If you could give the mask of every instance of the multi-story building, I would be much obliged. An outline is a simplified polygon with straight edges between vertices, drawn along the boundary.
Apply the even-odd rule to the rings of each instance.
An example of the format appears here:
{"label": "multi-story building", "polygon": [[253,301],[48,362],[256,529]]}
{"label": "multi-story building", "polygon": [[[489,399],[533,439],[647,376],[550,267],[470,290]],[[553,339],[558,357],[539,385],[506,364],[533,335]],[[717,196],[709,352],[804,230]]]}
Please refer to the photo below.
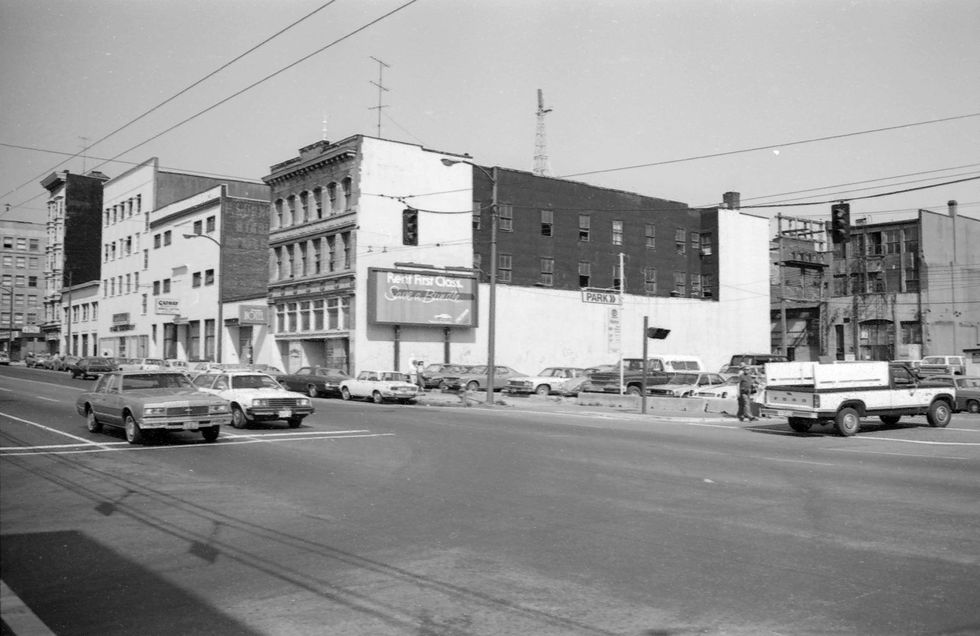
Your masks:
{"label": "multi-story building", "polygon": [[47,351],[41,335],[41,313],[43,308],[44,255],[46,232],[43,224],[12,220],[0,220],[0,338],[3,349],[14,361],[29,352]]}
{"label": "multi-story building", "polygon": [[[77,330],[73,335],[71,318],[76,315],[89,315],[91,307],[85,309],[72,303],[81,302],[90,305],[86,297],[90,295],[91,283],[100,281],[101,228],[103,183],[109,178],[96,170],[84,175],[74,174],[66,170],[50,174],[40,184],[48,191],[45,262],[44,267],[44,297],[41,330],[48,352],[81,355],[91,355],[95,346],[94,333],[86,333],[82,338]],[[79,294],[72,294],[70,289],[80,285]],[[83,341],[89,346],[82,349],[78,348]]]}
{"label": "multi-story building", "polygon": [[[104,183],[101,254],[101,287],[98,316],[99,354],[121,357],[163,356],[175,353],[203,355],[207,352],[200,343],[207,338],[208,322],[186,320],[157,301],[159,297],[172,297],[175,281],[192,280],[195,272],[203,278],[209,269],[216,279],[223,251],[198,238],[199,243],[185,244],[190,252],[177,254],[171,247],[175,241],[184,242],[183,233],[195,233],[197,222],[208,223],[208,216],[214,216],[214,236],[219,238],[223,206],[226,196],[268,201],[267,188],[264,184],[161,170],[155,157]],[[210,314],[212,339],[216,338],[217,300],[214,296],[215,311]],[[161,215],[153,214],[158,210],[188,199],[185,203]],[[265,235],[265,226],[259,225],[252,228],[258,234]],[[227,189],[216,194],[214,188],[226,184]],[[163,328],[160,317],[173,327]],[[255,249],[258,257],[265,249]]]}
{"label": "multi-story building", "polygon": [[832,282],[828,307],[827,328],[828,354],[837,359],[885,360],[892,359],[917,359],[927,355],[980,355],[980,249],[980,220],[958,215],[955,202],[950,201],[947,214],[921,209],[915,219],[873,224],[857,221],[851,226],[849,240],[833,246]]}
{"label": "multi-story building", "polygon": [[[692,209],[681,203],[498,168],[487,169],[460,155],[359,135],[334,143],[323,141],[301,149],[298,157],[273,166],[264,181],[271,186],[270,284],[275,349],[270,363],[289,369],[312,363],[357,370],[368,367],[400,367],[410,360],[486,363],[491,329],[496,334],[496,362],[529,372],[550,364],[589,366],[641,353],[644,321],[672,330],[668,340],[656,342],[657,352],[701,355],[709,366],[720,366],[733,352],[768,350],[768,220],[724,208]],[[497,253],[494,312],[490,314],[490,252]]]}

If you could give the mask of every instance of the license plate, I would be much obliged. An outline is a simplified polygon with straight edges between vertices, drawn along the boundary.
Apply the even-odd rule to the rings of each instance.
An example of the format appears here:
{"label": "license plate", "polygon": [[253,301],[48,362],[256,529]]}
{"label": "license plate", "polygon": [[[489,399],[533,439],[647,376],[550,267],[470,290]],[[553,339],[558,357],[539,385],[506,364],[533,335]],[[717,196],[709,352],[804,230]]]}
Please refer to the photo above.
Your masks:
{"label": "license plate", "polygon": [[788,410],[781,410],[777,409],[777,410],[770,411],[774,416],[779,417],[789,417],[793,416],[793,412]]}
{"label": "license plate", "polygon": [[289,410],[280,410],[277,415],[281,418],[287,418],[291,417],[293,411]]}
{"label": "license plate", "polygon": [[186,422],[183,424],[184,430],[198,430],[199,426],[197,422]]}

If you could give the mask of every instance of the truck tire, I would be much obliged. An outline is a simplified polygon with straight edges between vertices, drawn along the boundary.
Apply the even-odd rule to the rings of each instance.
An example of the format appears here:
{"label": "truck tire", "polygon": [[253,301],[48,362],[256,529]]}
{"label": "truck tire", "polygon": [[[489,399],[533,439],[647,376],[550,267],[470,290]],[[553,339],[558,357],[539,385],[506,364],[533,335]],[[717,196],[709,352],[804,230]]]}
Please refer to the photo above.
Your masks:
{"label": "truck tire", "polygon": [[936,400],[931,404],[927,413],[927,420],[930,426],[935,427],[946,427],[950,422],[952,415],[952,411],[948,403],[943,400]]}
{"label": "truck tire", "polygon": [[901,416],[897,415],[883,415],[879,417],[883,424],[889,425],[893,425],[897,424],[900,420]]}
{"label": "truck tire", "polygon": [[980,401],[974,400],[969,400],[966,405],[966,411],[973,414],[980,413]]}
{"label": "truck tire", "polygon": [[840,410],[837,414],[835,420],[835,427],[840,435],[845,436],[852,436],[859,432],[861,426],[860,421],[860,417],[858,413],[854,408],[847,407]]}
{"label": "truck tire", "polygon": [[788,421],[790,427],[794,432],[801,433],[807,433],[810,429],[812,425],[812,421],[805,418],[796,418],[790,417]]}
{"label": "truck tire", "polygon": [[628,395],[641,396],[641,387],[634,385],[629,385],[626,392]]}

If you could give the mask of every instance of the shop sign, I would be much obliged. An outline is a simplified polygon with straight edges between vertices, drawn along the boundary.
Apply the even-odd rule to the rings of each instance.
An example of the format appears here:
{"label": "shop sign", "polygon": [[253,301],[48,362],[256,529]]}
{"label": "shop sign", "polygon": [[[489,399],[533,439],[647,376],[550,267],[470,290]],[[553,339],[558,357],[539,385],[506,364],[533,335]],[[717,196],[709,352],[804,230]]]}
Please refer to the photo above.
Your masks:
{"label": "shop sign", "polygon": [[155,298],[155,313],[158,315],[180,315],[180,302],[178,299],[168,298]]}
{"label": "shop sign", "polygon": [[239,317],[238,319],[239,325],[268,325],[268,307],[264,305],[239,305]]}

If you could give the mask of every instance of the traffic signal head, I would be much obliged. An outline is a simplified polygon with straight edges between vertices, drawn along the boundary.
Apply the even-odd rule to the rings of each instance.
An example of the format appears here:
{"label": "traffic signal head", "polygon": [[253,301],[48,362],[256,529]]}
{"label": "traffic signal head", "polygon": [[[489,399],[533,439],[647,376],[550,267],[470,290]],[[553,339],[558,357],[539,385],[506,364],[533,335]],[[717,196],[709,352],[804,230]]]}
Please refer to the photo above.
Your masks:
{"label": "traffic signal head", "polygon": [[659,328],[655,328],[651,327],[647,328],[646,335],[648,338],[657,339],[665,339],[669,335],[670,331],[669,329]]}
{"label": "traffic signal head", "polygon": [[838,203],[832,205],[831,214],[831,238],[834,243],[844,243],[848,241],[850,233],[850,212],[848,203]]}
{"label": "traffic signal head", "polygon": [[408,208],[403,211],[402,223],[403,235],[403,245],[418,245],[418,210]]}

